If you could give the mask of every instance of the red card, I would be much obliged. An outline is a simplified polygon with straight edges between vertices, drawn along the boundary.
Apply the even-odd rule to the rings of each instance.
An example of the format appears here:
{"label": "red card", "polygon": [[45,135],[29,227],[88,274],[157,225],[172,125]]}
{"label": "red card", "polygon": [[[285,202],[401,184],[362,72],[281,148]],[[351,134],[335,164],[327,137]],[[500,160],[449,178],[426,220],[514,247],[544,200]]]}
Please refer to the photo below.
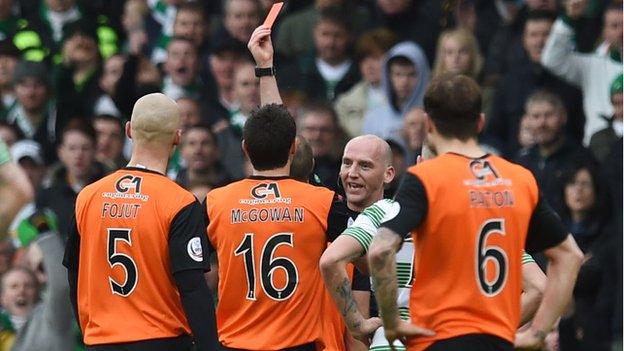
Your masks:
{"label": "red card", "polygon": [[273,4],[265,20],[263,25],[268,28],[271,28],[275,21],[283,5],[283,2],[279,2]]}

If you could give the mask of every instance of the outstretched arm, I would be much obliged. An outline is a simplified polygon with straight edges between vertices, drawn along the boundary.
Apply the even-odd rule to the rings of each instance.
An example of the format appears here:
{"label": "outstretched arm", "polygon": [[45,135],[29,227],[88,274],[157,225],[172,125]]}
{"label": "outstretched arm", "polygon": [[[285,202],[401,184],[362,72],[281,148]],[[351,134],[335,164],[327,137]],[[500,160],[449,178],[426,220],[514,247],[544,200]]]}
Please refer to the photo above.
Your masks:
{"label": "outstretched arm", "polygon": [[[248,43],[248,48],[252,54],[256,63],[256,67],[261,68],[269,68],[273,67],[273,57],[274,51],[270,35],[272,30],[261,25],[255,29]],[[260,97],[262,106],[270,104],[283,104],[278,88],[275,76],[271,75],[272,76],[264,76],[260,78]]]}

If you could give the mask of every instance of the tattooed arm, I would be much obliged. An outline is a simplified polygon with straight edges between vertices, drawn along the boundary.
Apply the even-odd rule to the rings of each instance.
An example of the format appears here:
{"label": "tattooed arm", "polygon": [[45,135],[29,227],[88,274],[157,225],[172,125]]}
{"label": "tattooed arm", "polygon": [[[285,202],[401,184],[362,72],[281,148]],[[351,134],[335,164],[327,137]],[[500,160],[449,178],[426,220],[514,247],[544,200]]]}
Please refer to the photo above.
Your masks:
{"label": "tattooed arm", "polygon": [[326,286],[344,319],[347,326],[354,336],[362,336],[370,334],[378,328],[382,324],[378,318],[366,319],[359,310],[351,288],[352,284],[347,275],[346,268],[347,263],[352,262],[364,254],[364,250],[360,244],[353,238],[349,236],[341,235],[330,245],[321,258],[320,263],[321,272],[325,281]]}
{"label": "tattooed arm", "polygon": [[389,343],[390,348],[394,350],[394,340],[400,339],[405,345],[408,337],[422,335],[431,336],[435,334],[432,330],[421,328],[400,319],[397,304],[397,295],[396,254],[402,243],[402,237],[391,230],[383,227],[378,230],[370,246],[368,256],[371,275],[373,279],[373,284],[386,337]]}

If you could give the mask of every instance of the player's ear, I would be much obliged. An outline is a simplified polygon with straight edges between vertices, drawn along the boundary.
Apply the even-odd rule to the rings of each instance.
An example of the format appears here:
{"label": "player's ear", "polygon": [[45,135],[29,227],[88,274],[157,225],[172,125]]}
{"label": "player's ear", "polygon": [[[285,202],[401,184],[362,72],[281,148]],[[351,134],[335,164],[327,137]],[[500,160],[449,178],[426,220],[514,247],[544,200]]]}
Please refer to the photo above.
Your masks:
{"label": "player's ear", "polygon": [[246,157],[249,158],[249,155],[247,147],[244,138],[241,142],[241,147]]}
{"label": "player's ear", "polygon": [[175,132],[174,136],[173,145],[179,145],[179,144],[181,140],[181,136],[182,132],[181,129],[177,129]]}
{"label": "player's ear", "polygon": [[435,127],[433,122],[427,113],[425,111],[425,117],[426,115],[425,122],[425,126],[427,134],[430,134],[434,132],[435,128]]}
{"label": "player's ear", "polygon": [[477,123],[477,133],[480,133],[483,129],[485,126],[485,115],[484,113],[480,113]]}
{"label": "player's ear", "polygon": [[125,125],[125,132],[128,138],[131,139],[132,139],[131,124],[131,123],[129,120]]}
{"label": "player's ear", "polygon": [[384,174],[384,184],[388,184],[392,182],[395,177],[396,173],[396,171],[394,167],[392,166],[388,166]]}
{"label": "player's ear", "polygon": [[289,155],[294,156],[296,152],[297,148],[297,138],[295,138],[292,143],[289,151]]}

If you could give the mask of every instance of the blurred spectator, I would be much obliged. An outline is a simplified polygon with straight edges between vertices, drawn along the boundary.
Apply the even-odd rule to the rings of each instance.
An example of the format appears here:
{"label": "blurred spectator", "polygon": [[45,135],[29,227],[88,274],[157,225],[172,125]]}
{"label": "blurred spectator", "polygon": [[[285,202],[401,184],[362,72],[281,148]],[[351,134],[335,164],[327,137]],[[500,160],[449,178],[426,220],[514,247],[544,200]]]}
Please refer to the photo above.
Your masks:
{"label": "blurred spectator", "polygon": [[562,102],[559,97],[546,91],[537,91],[530,96],[526,103],[526,116],[535,129],[536,145],[526,150],[518,156],[517,162],[530,170],[536,178],[543,195],[556,210],[561,210],[563,201],[558,190],[562,180],[562,176],[574,161],[581,160],[593,160],[590,151],[565,135],[564,129],[567,119],[567,115]]}
{"label": "blurred spectator", "polygon": [[6,232],[10,223],[22,207],[32,200],[33,196],[33,189],[22,169],[15,164],[11,159],[8,148],[4,142],[0,139],[0,198],[3,198],[0,202],[0,238],[6,237]]}
{"label": "blurred spectator", "polygon": [[[2,302],[16,332],[16,337],[11,350],[18,351],[41,350],[59,351],[73,349],[76,340],[73,327],[73,315],[69,297],[69,285],[60,259],[63,255],[63,244],[57,232],[50,230],[47,223],[42,223],[41,215],[37,213],[25,220],[24,224],[29,225],[34,232],[33,242],[28,245],[26,256],[26,263],[28,268],[14,268],[7,273],[9,278],[3,276],[2,287]],[[5,294],[4,288],[8,290]]]}
{"label": "blurred spectator", "polygon": [[[610,323],[613,312],[613,289],[605,294],[600,289],[613,278],[606,275],[608,262],[608,247],[611,243],[611,234],[607,226],[610,213],[605,184],[599,177],[595,165],[580,160],[569,169],[563,176],[563,196],[565,205],[562,215],[562,220],[585,255],[586,259],[579,273],[574,290],[574,302],[570,309],[570,313],[561,319],[559,326],[559,342],[561,351],[576,350],[598,350],[610,351],[611,337],[611,328]],[[618,236],[622,233],[612,233]]]}
{"label": "blurred spectator", "polygon": [[91,121],[96,133],[96,152],[95,157],[97,161],[104,165],[107,174],[127,165],[127,161],[124,157],[122,153],[124,147],[125,137],[125,129],[121,120],[117,117],[109,115],[96,115]]}
{"label": "blurred spectator", "polygon": [[65,26],[62,47],[62,64],[57,66],[55,86],[58,110],[70,117],[76,116],[92,116],[95,104],[101,93],[99,85],[101,73],[101,58],[97,43],[97,27],[91,21],[84,19],[69,23]]}
{"label": "blurred spectator", "polygon": [[312,150],[315,162],[314,169],[314,173],[319,177],[322,184],[331,189],[336,189],[338,180],[338,175],[341,164],[341,152],[345,141],[339,128],[337,116],[331,105],[319,103],[307,107],[297,122],[297,126],[299,129],[299,134],[308,141]]}
{"label": "blurred spectator", "polygon": [[[150,20],[144,22],[147,39],[150,43],[155,43],[154,47],[159,46],[166,47],[173,34],[173,29],[178,6],[185,2],[183,0],[146,0],[147,4],[150,11],[146,11],[150,16]],[[125,7],[127,17],[126,20],[136,25],[143,25],[138,21],[137,14],[131,14],[135,11],[143,11],[142,4],[145,0],[128,0],[134,4]],[[155,62],[159,62],[158,57],[151,57]],[[135,50],[134,55],[140,52]],[[143,39],[139,37],[138,40],[140,41]],[[132,28],[142,30],[142,28],[135,28]],[[153,52],[157,52],[155,49]]]}
{"label": "blurred spectator", "polygon": [[14,0],[4,0],[0,2],[0,41],[10,40],[18,29],[18,25],[19,17],[15,15],[14,10]]}
{"label": "blurred spectator", "polygon": [[547,14],[553,17],[556,15],[557,7],[557,0],[530,0],[524,2],[510,23],[501,28],[494,36],[490,43],[489,47],[483,49],[488,51],[484,68],[484,84],[487,86],[494,86],[506,73],[511,68],[515,66],[518,55],[518,49],[521,45],[523,34],[526,30],[526,21],[532,12]]}
{"label": "blurred spectator", "polygon": [[531,93],[538,89],[542,89],[556,92],[563,102],[567,112],[568,120],[566,126],[567,133],[573,140],[578,141],[582,139],[584,115],[582,108],[582,95],[578,89],[561,80],[544,69],[540,62],[545,43],[551,28],[553,20],[551,15],[547,12],[531,12],[525,22],[524,32],[515,65],[510,68],[498,85],[495,92],[485,131],[483,135],[482,142],[492,147],[504,157],[513,158],[520,148],[518,141],[518,134],[521,117],[524,113],[525,101]]}
{"label": "blurred spectator", "polygon": [[433,76],[447,73],[456,74],[462,74],[470,77],[479,82],[483,61],[476,38],[470,31],[461,28],[459,29],[447,30],[441,33],[438,42],[436,57],[433,70]]}
{"label": "blurred spectator", "polygon": [[98,98],[95,104],[93,114],[97,115],[102,114],[106,114],[122,118],[121,117],[121,112],[113,100],[116,95],[116,87],[122,76],[126,59],[124,55],[120,54],[116,54],[107,59],[104,63],[102,73],[99,82],[99,88],[103,92]]}
{"label": "blurred spectator", "polygon": [[248,61],[237,66],[234,73],[233,92],[233,96],[238,108],[230,115],[230,123],[236,135],[242,138],[242,130],[246,120],[251,114],[252,110],[258,108],[260,105],[259,79],[255,75],[255,65]]}
{"label": "blurred spectator", "polygon": [[234,72],[236,68],[247,56],[248,52],[245,48],[238,45],[232,41],[224,42],[213,48],[213,51],[209,58],[209,76],[214,84],[213,91],[209,91],[205,99],[203,108],[210,124],[217,122],[223,119],[228,120],[231,113],[236,107],[233,94],[234,82]]}
{"label": "blurred spectator", "polygon": [[601,162],[605,160],[609,153],[613,145],[623,134],[623,76],[621,73],[612,83],[610,87],[610,94],[614,112],[610,119],[605,116],[602,116],[608,120],[608,126],[596,132],[591,138],[589,146],[595,157]]}
{"label": "blurred spectator", "polygon": [[183,96],[189,96],[198,98],[203,90],[203,84],[199,79],[198,75],[199,69],[199,63],[197,50],[193,43],[190,39],[179,37],[173,37],[169,43],[167,49],[167,58],[163,68],[166,73],[163,83],[162,92],[173,99],[177,99]]}
{"label": "blurred spectator", "polygon": [[338,95],[347,91],[360,80],[358,67],[354,64],[349,55],[350,45],[353,40],[351,27],[348,16],[337,7],[328,7],[321,10],[313,31],[315,53],[299,60],[299,68],[303,76],[296,78],[303,82],[302,88],[305,94],[312,100],[324,100],[333,101]]}
{"label": "blurred spectator", "polygon": [[369,25],[370,19],[370,15],[366,8],[362,6],[358,6],[356,1],[348,0],[315,0],[313,4],[299,11],[285,17],[281,23],[279,29],[275,43],[277,53],[292,59],[310,54],[314,45],[313,32],[321,12],[328,7],[333,6],[340,8],[353,20],[353,34],[359,34]]}
{"label": "blurred spectator", "polygon": [[4,141],[9,148],[16,142],[21,139],[22,139],[22,135],[19,129],[13,124],[11,124],[4,120],[0,120],[0,140]]}
{"label": "blurred spectator", "polygon": [[77,194],[87,185],[103,176],[104,172],[103,166],[95,160],[96,135],[92,127],[84,122],[72,121],[62,132],[58,149],[60,164],[53,168],[36,196],[36,205],[37,209],[49,208],[58,216],[59,233],[64,240],[68,232]]}
{"label": "blurred spectator", "polygon": [[191,184],[201,183],[208,184],[212,188],[227,184],[231,179],[219,162],[219,151],[215,138],[208,125],[199,125],[191,126],[183,135],[180,147],[180,152],[186,166],[179,171],[176,178],[177,183],[186,188]]}
{"label": "blurred spectator", "polygon": [[[22,140],[15,143],[10,150],[12,159],[17,163],[27,176],[33,189],[37,189],[41,186],[46,170],[40,145],[32,140]],[[9,230],[11,234],[16,234],[18,226],[22,221],[32,215],[36,210],[36,206],[34,200],[24,205],[16,215],[11,224]]]}
{"label": "blurred spectator", "polygon": [[[1,109],[3,113],[13,105],[15,101],[15,96],[12,81],[15,68],[20,57],[20,52],[8,38],[4,40],[0,41],[0,93],[2,105]],[[0,1],[0,8],[2,6]]]}
{"label": "blurred spectator", "polygon": [[423,49],[428,64],[431,65],[434,59],[436,43],[441,30],[444,3],[437,0],[375,0],[376,5],[373,22],[375,26],[381,26],[389,29],[399,36],[399,40],[409,40],[414,41]]}
{"label": "blurred spectator", "polygon": [[340,95],[336,101],[335,106],[342,128],[348,133],[351,138],[361,134],[363,120],[366,112],[379,106],[386,102],[386,97],[381,86],[382,64],[385,53],[396,43],[396,35],[390,31],[382,28],[365,32],[358,40],[355,50],[355,58],[359,65],[359,69],[362,79],[348,91]]}
{"label": "blurred spectator", "polygon": [[180,113],[180,121],[181,125],[180,128],[183,134],[191,127],[198,124],[202,121],[199,104],[197,100],[190,97],[184,96],[176,100]]}
{"label": "blurred spectator", "polygon": [[84,12],[84,7],[79,7],[75,0],[40,0],[40,6],[22,24],[13,38],[14,44],[22,51],[24,59],[39,62],[51,58],[54,63],[59,63],[62,59],[55,54],[60,53],[63,39],[67,36],[66,31],[70,28],[69,24],[78,20],[86,20],[96,28],[97,46],[102,56],[106,58],[116,53],[118,49],[118,36],[114,29],[109,25],[106,17],[102,15],[93,16]]}
{"label": "blurred spectator", "polygon": [[409,166],[416,164],[416,159],[419,154],[421,156],[423,144],[425,140],[427,132],[426,127],[426,121],[427,117],[425,112],[422,108],[413,108],[406,113],[404,118],[401,139],[400,139],[405,148],[406,165]]}
{"label": "blurred spectator", "polygon": [[64,124],[63,118],[58,115],[56,106],[52,98],[47,68],[42,64],[26,61],[22,61],[16,66],[13,78],[15,88],[16,102],[6,115],[6,121],[15,125],[26,138],[32,139],[41,144],[44,151],[44,158],[47,165],[56,160],[55,147],[57,132]]}
{"label": "blurred spectator", "polygon": [[430,77],[430,69],[423,51],[415,44],[411,42],[403,42],[396,45],[389,51],[383,64],[382,77],[382,85],[387,101],[384,105],[368,111],[365,116],[362,130],[363,134],[374,134],[383,138],[400,138],[400,131],[402,127],[405,113],[414,107],[421,107],[426,86]]}
{"label": "blurred spectator", "polygon": [[260,18],[261,6],[258,0],[225,0],[223,7],[223,22],[215,29],[211,39],[213,47],[217,47],[226,42],[233,42],[241,48],[245,49],[253,31],[260,23]]}
{"label": "blurred spectator", "polygon": [[608,55],[598,53],[582,54],[574,51],[574,32],[571,23],[580,17],[585,10],[588,1],[566,1],[566,13],[555,22],[545,47],[541,60],[544,66],[561,78],[581,88],[583,95],[583,103],[586,119],[584,133],[584,141],[587,145],[591,137],[595,132],[607,126],[607,122],[600,116],[604,115],[609,116],[613,114],[613,108],[610,103],[609,88],[605,81],[609,82],[622,73],[622,4],[613,4],[606,9],[605,14],[614,11],[619,14],[619,40],[611,45]]}
{"label": "blurred spectator", "polygon": [[521,118],[519,126],[518,137],[518,142],[520,149],[519,153],[523,153],[536,144],[535,129],[532,124],[536,121],[528,117],[525,113]]}
{"label": "blurred spectator", "polygon": [[[173,27],[173,37],[183,37],[191,40],[197,49],[200,57],[203,57],[209,54],[209,49],[207,41],[208,27],[208,22],[203,6],[196,2],[188,2],[180,5],[177,10]],[[151,61],[156,64],[164,62],[167,57],[167,48],[168,40],[159,43],[152,53]]]}

